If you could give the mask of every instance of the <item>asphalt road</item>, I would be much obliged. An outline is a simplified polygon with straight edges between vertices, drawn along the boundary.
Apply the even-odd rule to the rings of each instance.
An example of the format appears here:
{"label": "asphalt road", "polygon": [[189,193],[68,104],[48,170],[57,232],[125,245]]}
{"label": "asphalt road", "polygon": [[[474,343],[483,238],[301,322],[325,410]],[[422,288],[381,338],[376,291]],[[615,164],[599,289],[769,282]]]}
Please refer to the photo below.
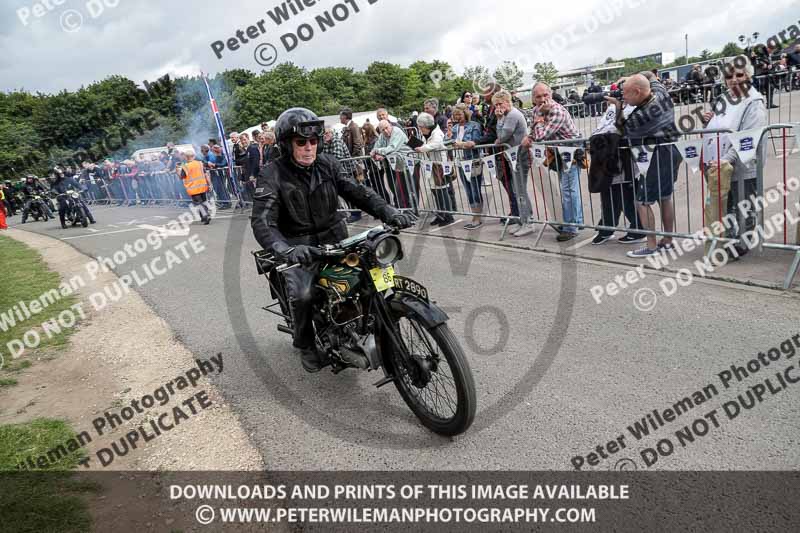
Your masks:
{"label": "asphalt road", "polygon": [[[800,358],[781,359],[725,390],[718,376],[733,364],[745,366],[753,357],[798,333],[799,295],[699,279],[666,298],[661,286],[666,278],[651,272],[628,288],[595,304],[590,289],[626,275],[630,267],[449,238],[441,233],[404,236],[407,258],[400,272],[421,281],[451,316],[450,325],[467,353],[476,382],[479,406],[475,424],[467,434],[453,439],[439,438],[419,425],[392,385],[377,389],[370,385],[382,376],[357,372],[305,374],[291,346],[289,336],[275,330],[279,319],[259,309],[270,301],[265,280],[257,275],[249,252],[256,248],[247,217],[222,211],[210,226],[190,226],[207,249],[136,290],[199,358],[223,352],[226,370],[216,381],[270,469],[571,469],[570,458],[604,447],[595,469],[629,468],[631,459],[640,470],[646,469],[640,451],[667,437],[675,449],[649,469],[796,469],[800,459],[797,446],[800,384],[762,396],[762,401],[729,421],[721,405],[769,377],[774,389],[781,387],[774,373],[796,363]],[[95,208],[97,226],[62,230],[53,222],[27,224],[21,228],[61,239],[90,256],[108,256],[149,232],[138,225],[161,225],[180,211],[161,208]],[[719,392],[638,442],[626,428],[655,409],[661,411],[712,383]],[[165,251],[147,250],[117,270],[122,275]],[[681,445],[674,432],[695,422],[695,441]],[[633,304],[636,293],[641,308],[651,293],[659,298],[651,311],[641,311]],[[622,435],[626,447],[609,456],[606,444]],[[186,237],[170,236],[165,241],[169,247],[181,243]],[[719,427],[703,416],[715,409]],[[706,420],[707,434],[695,419]]]}

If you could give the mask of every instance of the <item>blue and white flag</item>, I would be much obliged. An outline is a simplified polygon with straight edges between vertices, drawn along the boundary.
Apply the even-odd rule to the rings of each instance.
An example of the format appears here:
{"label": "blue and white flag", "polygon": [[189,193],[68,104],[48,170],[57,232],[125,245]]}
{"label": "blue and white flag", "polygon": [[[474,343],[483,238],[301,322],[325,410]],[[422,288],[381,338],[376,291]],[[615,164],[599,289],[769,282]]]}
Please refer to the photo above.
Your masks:
{"label": "blue and white flag", "polygon": [[220,142],[219,142],[227,161],[231,184],[237,196],[239,195],[239,192],[233,169],[233,163],[230,152],[228,148],[226,140],[227,140],[224,128],[216,101],[212,94],[208,80],[206,75],[201,73],[201,76],[205,84],[217,127]]}

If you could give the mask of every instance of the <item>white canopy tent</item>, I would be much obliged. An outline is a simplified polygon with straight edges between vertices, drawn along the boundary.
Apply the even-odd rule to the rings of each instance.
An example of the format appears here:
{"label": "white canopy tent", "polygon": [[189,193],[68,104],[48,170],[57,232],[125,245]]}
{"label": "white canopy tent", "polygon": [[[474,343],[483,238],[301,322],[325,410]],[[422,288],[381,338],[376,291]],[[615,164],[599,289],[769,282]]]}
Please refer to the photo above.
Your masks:
{"label": "white canopy tent", "polygon": [[[353,120],[359,127],[363,126],[367,119],[368,119],[373,126],[377,126],[378,120],[376,112],[372,111],[365,112],[353,113]],[[324,120],[326,127],[331,126],[336,132],[345,126],[340,122],[339,115],[332,115],[320,117],[320,119]],[[397,118],[391,115],[388,116],[390,121],[397,122]]]}

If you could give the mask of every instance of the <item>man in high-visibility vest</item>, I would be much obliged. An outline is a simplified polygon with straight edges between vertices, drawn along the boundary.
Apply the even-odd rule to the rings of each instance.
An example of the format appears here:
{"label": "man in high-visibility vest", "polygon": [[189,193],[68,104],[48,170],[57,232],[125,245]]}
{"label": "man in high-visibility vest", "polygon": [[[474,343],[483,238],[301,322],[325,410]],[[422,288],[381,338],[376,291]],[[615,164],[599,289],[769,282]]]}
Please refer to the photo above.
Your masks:
{"label": "man in high-visibility vest", "polygon": [[203,164],[199,161],[195,160],[195,155],[193,151],[187,151],[185,154],[187,161],[181,168],[179,175],[182,180],[187,193],[191,198],[193,203],[197,205],[203,224],[208,225],[211,219],[207,206],[207,195],[209,188],[208,181],[204,171]]}

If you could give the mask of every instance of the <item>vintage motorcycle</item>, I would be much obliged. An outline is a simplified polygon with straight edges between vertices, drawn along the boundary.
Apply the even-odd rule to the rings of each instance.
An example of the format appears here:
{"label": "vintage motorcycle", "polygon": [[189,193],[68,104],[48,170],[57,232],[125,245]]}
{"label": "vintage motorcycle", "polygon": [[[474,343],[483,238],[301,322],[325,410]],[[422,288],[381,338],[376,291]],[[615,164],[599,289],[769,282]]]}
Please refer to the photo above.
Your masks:
{"label": "vintage motorcycle", "polygon": [[[440,435],[453,436],[465,432],[473,421],[476,409],[476,393],[470,367],[460,344],[447,325],[448,316],[430,300],[428,290],[418,282],[395,274],[395,266],[404,256],[397,229],[382,225],[331,245],[320,246],[314,256],[322,265],[315,286],[314,322],[317,348],[327,354],[333,372],[337,374],[348,367],[369,371],[383,369],[383,378],[375,383],[376,388],[394,382],[403,399],[425,427]],[[274,302],[263,309],[285,319],[285,324],[278,324],[278,331],[293,334],[293,325],[282,272],[298,265],[288,264],[269,250],[253,252],[259,274],[266,275]]]}
{"label": "vintage motorcycle", "polygon": [[29,215],[37,222],[40,218],[46,222],[52,216],[46,206],[45,200],[39,195],[33,195],[30,199]]}
{"label": "vintage motorcycle", "polygon": [[75,226],[79,224],[84,228],[88,227],[89,222],[79,193],[73,190],[69,190],[65,193],[58,194],[57,197],[63,197],[65,200],[65,223],[68,225]]}

